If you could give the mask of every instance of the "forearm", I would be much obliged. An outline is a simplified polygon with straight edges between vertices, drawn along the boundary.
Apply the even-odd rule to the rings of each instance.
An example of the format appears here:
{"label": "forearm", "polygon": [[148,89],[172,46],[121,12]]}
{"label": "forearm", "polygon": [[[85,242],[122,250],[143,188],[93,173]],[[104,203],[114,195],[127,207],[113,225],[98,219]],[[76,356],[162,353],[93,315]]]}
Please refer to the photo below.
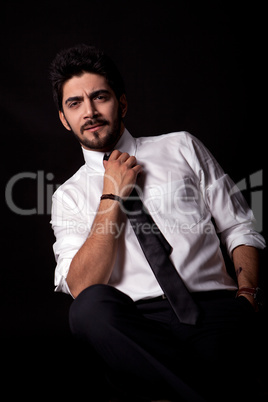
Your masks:
{"label": "forearm", "polygon": [[[235,248],[233,252],[233,260],[235,268],[238,284],[239,289],[243,288],[241,287],[255,288],[258,286],[259,278],[259,252],[257,248],[249,246],[242,245]],[[243,294],[244,298],[245,297],[254,305],[255,302],[253,296]]]}
{"label": "forearm", "polygon": [[73,296],[77,297],[80,292],[90,285],[102,283],[108,283],[115,262],[121,226],[123,224],[121,207],[117,201],[107,200],[102,200],[100,204],[97,214],[92,226],[89,236],[72,260],[67,277],[67,284]]}
{"label": "forearm", "polygon": [[239,288],[242,287],[254,287],[258,286],[259,274],[259,252],[257,248],[249,246],[242,245],[237,247],[233,251],[233,259]]}
{"label": "forearm", "polygon": [[[74,297],[87,287],[95,284],[108,283],[116,258],[118,246],[118,238],[121,232],[125,217],[122,211],[120,202],[109,199],[105,199],[100,202],[99,208],[88,238],[72,260],[67,277],[67,283],[70,290]],[[122,153],[116,150],[110,155],[109,161],[104,160],[104,164],[105,172],[103,184],[103,194],[113,194],[123,198],[129,196],[132,186],[135,184],[138,173],[142,170],[141,166],[136,164],[136,158],[126,153]]]}

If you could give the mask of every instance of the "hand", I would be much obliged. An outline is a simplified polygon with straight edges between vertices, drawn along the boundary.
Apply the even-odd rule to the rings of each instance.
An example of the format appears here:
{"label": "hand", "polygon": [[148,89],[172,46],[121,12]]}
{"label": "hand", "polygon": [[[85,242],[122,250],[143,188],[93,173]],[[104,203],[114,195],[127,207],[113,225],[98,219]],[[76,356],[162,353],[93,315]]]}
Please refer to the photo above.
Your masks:
{"label": "hand", "polygon": [[256,313],[257,312],[259,311],[258,304],[256,301],[256,300],[253,296],[246,294],[242,294],[238,297],[243,297],[247,299],[250,303],[254,309]]}
{"label": "hand", "polygon": [[131,156],[127,153],[123,153],[115,149],[110,156],[108,161],[104,160],[103,162],[105,170],[104,180],[103,187],[103,194],[111,194],[117,195],[123,198],[129,196],[136,182],[137,176],[142,170],[141,165],[136,164],[136,158],[133,156]]}

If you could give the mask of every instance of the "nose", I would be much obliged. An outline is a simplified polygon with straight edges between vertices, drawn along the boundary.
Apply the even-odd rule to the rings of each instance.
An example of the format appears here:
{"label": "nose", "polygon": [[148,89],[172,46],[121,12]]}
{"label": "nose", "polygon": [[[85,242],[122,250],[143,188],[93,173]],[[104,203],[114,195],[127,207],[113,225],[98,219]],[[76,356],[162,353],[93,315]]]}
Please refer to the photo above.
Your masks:
{"label": "nose", "polygon": [[84,119],[92,119],[98,116],[99,113],[98,112],[94,103],[95,102],[88,98],[86,98],[84,105],[85,103]]}

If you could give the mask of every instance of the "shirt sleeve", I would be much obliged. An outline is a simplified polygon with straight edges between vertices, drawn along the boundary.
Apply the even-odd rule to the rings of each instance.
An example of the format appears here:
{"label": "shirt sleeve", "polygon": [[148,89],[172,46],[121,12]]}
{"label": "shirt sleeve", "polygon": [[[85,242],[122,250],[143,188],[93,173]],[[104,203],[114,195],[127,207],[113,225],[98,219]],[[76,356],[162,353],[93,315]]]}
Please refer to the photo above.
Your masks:
{"label": "shirt sleeve", "polygon": [[231,258],[233,249],[240,245],[246,245],[253,246],[260,249],[265,248],[265,241],[261,234],[255,230],[255,219],[251,210],[242,194],[231,178],[227,175],[204,145],[197,139],[189,134],[188,139],[188,143],[191,150],[194,162],[194,169],[199,178],[201,191],[206,205],[215,221],[216,229]]}
{"label": "shirt sleeve", "polygon": [[69,294],[73,297],[68,286],[66,279],[72,259],[80,248],[86,239],[90,230],[88,226],[87,226],[77,210],[73,200],[59,189],[54,194],[52,198],[52,203],[51,224],[56,240],[53,246],[53,249],[57,265],[56,266],[54,279],[55,289],[56,292],[61,292]]}

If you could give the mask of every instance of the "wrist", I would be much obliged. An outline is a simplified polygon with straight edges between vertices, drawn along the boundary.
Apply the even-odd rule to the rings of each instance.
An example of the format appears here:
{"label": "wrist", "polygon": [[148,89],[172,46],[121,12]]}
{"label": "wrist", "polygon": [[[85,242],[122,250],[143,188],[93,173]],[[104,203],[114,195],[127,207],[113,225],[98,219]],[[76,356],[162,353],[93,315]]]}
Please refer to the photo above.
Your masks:
{"label": "wrist", "polygon": [[102,215],[104,214],[108,215],[111,219],[119,219],[120,216],[121,218],[122,208],[122,204],[123,200],[119,196],[112,194],[103,194],[100,198],[100,202],[99,206],[98,213]]}
{"label": "wrist", "polygon": [[248,287],[242,286],[244,287],[240,287],[237,292],[236,297],[239,297],[241,295],[246,295],[251,296],[255,298],[255,297],[257,294],[257,292],[259,288],[257,287]]}
{"label": "wrist", "polygon": [[117,202],[121,203],[123,202],[122,198],[114,194],[110,193],[108,194],[103,194],[100,198],[101,202],[103,200],[107,200],[107,199],[115,201],[119,201]]}
{"label": "wrist", "polygon": [[258,311],[261,306],[263,305],[264,301],[263,293],[259,287],[240,287],[237,292],[236,295],[236,297],[244,296],[252,305],[254,307],[255,311]]}

